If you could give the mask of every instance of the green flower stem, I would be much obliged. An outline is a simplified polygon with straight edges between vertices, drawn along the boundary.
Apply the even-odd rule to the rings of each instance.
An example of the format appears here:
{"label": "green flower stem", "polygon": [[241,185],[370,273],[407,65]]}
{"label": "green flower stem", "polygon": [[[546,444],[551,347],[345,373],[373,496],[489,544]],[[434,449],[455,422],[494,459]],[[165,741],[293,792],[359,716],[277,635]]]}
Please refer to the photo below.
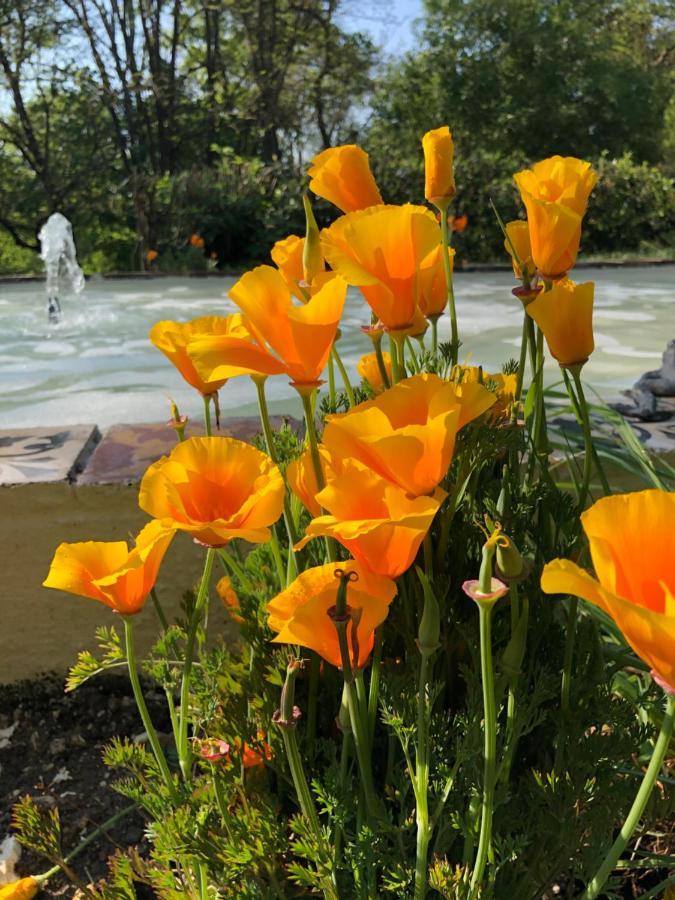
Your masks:
{"label": "green flower stem", "polygon": [[335,363],[332,350],[328,360],[328,375],[329,397],[330,406],[334,411],[336,404],[336,396],[335,373]]}
{"label": "green flower stem", "polygon": [[192,760],[192,756],[188,739],[189,702],[190,676],[193,662],[194,648],[197,631],[208,595],[208,587],[216,551],[210,547],[206,554],[203,573],[194,607],[188,626],[185,660],[181,685],[180,702],[178,755],[184,780],[189,778]]}
{"label": "green flower stem", "polygon": [[374,642],[368,700],[368,735],[370,744],[372,748],[377,715],[382,657],[383,641],[383,625],[381,624],[375,629],[374,636]]}
{"label": "green flower stem", "polygon": [[213,782],[217,805],[220,813],[223,824],[227,830],[227,823],[230,816],[229,811],[227,806],[227,802],[222,783],[216,765],[211,764]]}
{"label": "green flower stem", "polygon": [[382,343],[381,338],[373,340],[374,349],[376,360],[382,381],[387,390],[391,385],[388,373],[384,361],[381,343]]}
{"label": "green flower stem", "polygon": [[167,631],[169,624],[155,590],[153,586],[150,592],[151,599],[163,631]]}
{"label": "green flower stem", "polygon": [[432,338],[432,342],[431,351],[434,356],[438,353],[438,323],[439,315],[429,315],[428,318],[431,324]]}
{"label": "green flower stem", "polygon": [[397,384],[401,379],[405,378],[404,353],[405,336],[393,331],[389,332],[392,364],[392,380],[393,384]]}
{"label": "green flower stem", "polygon": [[459,340],[453,283],[453,279],[448,252],[450,247],[450,243],[447,216],[450,200],[440,201],[438,206],[441,216],[441,235],[443,262],[447,291],[449,313],[450,315],[452,349],[451,354],[451,364],[456,366],[458,359]]}
{"label": "green flower stem", "polygon": [[669,747],[675,719],[675,696],[669,694],[662,726],[650,762],[632,806],[626,818],[619,834],[596,873],[589,883],[581,900],[594,900],[600,893],[607,879],[615,867],[637,827],[645,809]]}
{"label": "green flower stem", "polygon": [[[275,447],[265,392],[265,384],[266,378],[253,378],[257,393],[259,413],[268,454],[274,464],[278,466],[279,462]],[[284,510],[283,515],[290,546],[289,547],[288,564],[290,571],[289,576],[294,577],[297,573],[297,565],[293,548],[298,541],[298,537],[292,513],[289,494],[287,489],[284,496]]]}
{"label": "green flower stem", "polygon": [[494,603],[490,601],[479,601],[481,670],[483,689],[484,715],[484,777],[481,821],[478,850],[471,881],[471,898],[477,896],[477,890],[482,881],[488,857],[491,851],[496,761],[496,712],[492,650],[491,620]]}
{"label": "green flower stem", "polygon": [[255,590],[253,584],[243,568],[226,548],[218,548],[217,552],[223,566],[226,570],[231,572],[237,578],[244,590],[253,594]]}
{"label": "green flower stem", "polygon": [[590,486],[590,481],[593,459],[593,448],[592,429],[588,407],[582,385],[580,375],[580,367],[573,367],[571,371],[576,390],[584,435],[584,459],[583,478],[579,501],[580,510],[584,510]]}
{"label": "green flower stem", "polygon": [[523,323],[521,339],[521,345],[517,376],[517,382],[515,396],[515,401],[517,405],[520,401],[522,393],[529,341],[529,337],[528,320],[532,321],[525,311],[523,313]]}
{"label": "green flower stem", "polygon": [[[578,423],[583,430],[583,424],[584,418],[580,408],[578,400],[573,390],[568,371],[563,367],[561,367],[563,378],[573,410]],[[609,483],[597,451],[593,442],[592,447],[592,455],[596,470],[601,482],[605,496],[612,494],[612,489]]]}
{"label": "green flower stem", "polygon": [[415,771],[416,789],[416,819],[417,825],[415,883],[414,894],[415,900],[424,900],[427,892],[428,847],[431,835],[428,801],[429,763],[429,750],[428,743],[430,710],[427,695],[430,665],[432,653],[421,651],[421,657],[417,704],[417,747]]}
{"label": "green flower stem", "polygon": [[[286,572],[282,558],[278,539],[275,526],[274,525],[270,527],[271,534],[270,543],[270,547],[277,571],[277,575],[279,582],[279,587],[282,592],[286,586]],[[290,551],[292,555],[292,550]]]}
{"label": "green flower stem", "polygon": [[333,346],[332,351],[332,355],[342,378],[349,404],[352,408],[355,404],[355,399],[352,386],[344,365],[337,348]]}
{"label": "green flower stem", "polygon": [[212,429],[210,407],[210,395],[203,395],[204,412],[204,416],[205,432],[208,437],[212,436]]}
{"label": "green flower stem", "polygon": [[561,686],[561,708],[564,713],[568,713],[570,708],[570,697],[572,674],[572,669],[576,631],[576,626],[578,611],[578,598],[572,596],[569,601],[568,610],[566,635]]}
{"label": "green flower stem", "polygon": [[[99,826],[91,832],[71,851],[64,857],[63,862],[67,864],[71,862],[74,858],[101,835],[108,831],[116,824],[132,812],[138,809],[138,804],[134,803],[125,807],[106,820]],[[52,877],[62,870],[63,866],[58,864],[43,873],[33,876],[41,887]]]}
{"label": "green flower stem", "polygon": [[144,699],[140,683],[136,664],[133,619],[129,616],[123,616],[125,635],[126,654],[130,680],[137,707],[157,763],[169,791],[171,798],[174,803],[179,800],[174,782]]}
{"label": "green flower stem", "polygon": [[410,338],[406,338],[405,343],[410,355],[411,361],[411,365],[415,373],[420,373],[420,363],[411,341]]}
{"label": "green flower stem", "polygon": [[[509,675],[509,688],[507,706],[506,730],[504,744],[504,756],[500,768],[499,778],[504,782],[508,781],[517,744],[515,726],[517,703],[517,691],[519,676],[519,670]],[[529,599],[526,595],[522,600],[516,622],[513,617],[518,601],[518,590],[515,583],[510,587],[512,610],[512,635],[518,627],[522,628],[523,642],[519,649],[514,668],[520,669],[525,650],[525,645],[529,616]]]}
{"label": "green flower stem", "polygon": [[[303,391],[299,391],[302,402],[309,446],[315,476],[319,491],[323,490],[326,484],[319,452],[318,443],[318,438],[315,425],[314,414],[312,407],[312,399],[311,395]],[[336,552],[335,541],[330,537],[326,537],[325,542],[328,561],[334,561],[337,557]]]}
{"label": "green flower stem", "polygon": [[198,863],[198,879],[200,900],[208,900],[208,877],[207,868],[204,863]]}

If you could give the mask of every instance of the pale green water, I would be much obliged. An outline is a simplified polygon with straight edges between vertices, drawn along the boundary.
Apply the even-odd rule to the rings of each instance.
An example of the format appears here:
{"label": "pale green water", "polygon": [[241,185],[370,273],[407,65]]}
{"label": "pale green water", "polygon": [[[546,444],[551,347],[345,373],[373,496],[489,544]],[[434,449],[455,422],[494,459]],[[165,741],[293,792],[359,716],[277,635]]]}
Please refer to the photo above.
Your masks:
{"label": "pale green water", "polygon": [[[235,309],[225,295],[233,280],[172,278],[148,281],[118,280],[89,281],[82,296],[63,299],[64,319],[58,326],[48,326],[42,284],[0,284],[0,427],[93,423],[104,426],[118,422],[162,421],[168,417],[168,396],[174,397],[184,414],[201,416],[201,400],[146,338],[149,328],[160,319],[186,320],[204,314],[227,314]],[[607,397],[632,384],[645,369],[658,368],[666,341],[675,336],[675,266],[578,271],[578,280],[596,281],[595,331],[596,350],[584,371],[585,381]],[[497,371],[507,358],[518,355],[522,317],[521,305],[509,294],[514,282],[508,272],[490,273],[458,273],[455,278],[462,359]],[[341,354],[353,375],[358,357],[371,348],[357,327],[369,321],[369,311],[357,291],[350,291],[342,325]],[[220,393],[223,414],[247,414],[255,411],[254,394],[248,378],[232,379]],[[267,382],[273,411],[301,414],[296,394],[281,377]],[[445,316],[440,330],[446,338],[450,327]]]}

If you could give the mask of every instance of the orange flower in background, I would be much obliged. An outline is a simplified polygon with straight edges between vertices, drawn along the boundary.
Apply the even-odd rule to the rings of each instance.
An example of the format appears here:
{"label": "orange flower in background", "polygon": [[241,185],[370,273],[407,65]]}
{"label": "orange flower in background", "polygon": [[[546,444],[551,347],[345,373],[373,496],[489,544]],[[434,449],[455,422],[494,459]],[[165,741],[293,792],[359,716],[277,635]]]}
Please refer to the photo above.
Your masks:
{"label": "orange flower in background", "polygon": [[456,190],[454,175],[454,145],[451,132],[447,126],[426,132],[422,139],[425,164],[425,198],[430,202],[440,208],[447,205],[450,200],[455,196]]}
{"label": "orange flower in background", "polygon": [[447,495],[442,489],[436,488],[432,496],[411,497],[402,489],[355,460],[349,459],[342,462],[340,474],[334,477],[316,498],[321,507],[330,513],[313,519],[305,530],[305,537],[295,548],[300,549],[315,536],[331,536],[341,543],[356,560],[375,574],[391,578],[397,577],[410,567],[439,507]]}
{"label": "orange flower in background", "polygon": [[146,252],[146,262],[150,263],[154,262],[158,257],[158,253],[155,249],[151,249]]}
{"label": "orange flower in background", "polygon": [[140,482],[139,506],[152,515],[171,519],[175,528],[186,532],[198,541],[209,546],[224,546],[237,537],[255,544],[270,540],[269,526],[278,520],[282,512],[285,486],[280,472],[267,455],[249,444],[231,438],[217,437],[190,438],[176,445],[169,454],[150,466]]}
{"label": "orange flower in background", "polygon": [[481,385],[457,385],[432,374],[421,374],[403,380],[376,398],[357,405],[345,414],[328,416],[322,441],[332,455],[334,468],[339,469],[344,461],[355,459],[413,496],[428,494],[444,479],[452,459],[457,431],[466,423],[489,409],[495,402],[496,397]]}
{"label": "orange flower in background", "polygon": [[34,877],[29,876],[0,887],[0,900],[31,900],[39,891],[40,885]]}
{"label": "orange flower in background", "polygon": [[309,189],[315,194],[331,202],[345,213],[357,211],[383,202],[370,168],[368,154],[356,145],[342,145],[322,151],[314,158],[308,172],[310,179]]}
{"label": "orange flower in background", "polygon": [[452,222],[452,229],[454,232],[461,233],[465,231],[468,224],[468,216],[464,215],[453,217]]}
{"label": "orange flower in background", "polygon": [[[321,508],[316,498],[319,489],[311,456],[311,452],[308,447],[298,458],[289,463],[286,470],[286,477],[291,491],[297,496],[308,511],[314,516],[318,516],[321,512]],[[325,446],[319,445],[319,453],[321,460],[324,477],[328,481],[333,474],[331,455]]]}
{"label": "orange flower in background", "polygon": [[336,572],[355,572],[359,578],[350,582],[347,589],[347,602],[351,614],[347,634],[349,646],[353,653],[358,648],[358,654],[354,662],[357,669],[365,666],[372,650],[374,630],[386,619],[390,604],[397,592],[396,584],[390,579],[373,575],[357,562],[349,560],[343,562],[334,562],[306,570],[284,591],[271,600],[267,607],[270,628],[278,633],[272,642],[296,644],[312,649],[334,666],[341,667],[341,657],[336,628],[327,611],[335,605],[339,583]]}
{"label": "orange flower in background", "polygon": [[224,576],[216,583],[216,591],[231,619],[239,624],[243,624],[244,620],[242,616],[237,595],[232,586],[231,580],[228,576]]}
{"label": "orange flower in background", "polygon": [[64,591],[99,601],[121,614],[130,615],[140,612],[155,582],[164,555],[174,535],[174,524],[167,520],[154,520],[144,527],[136,538],[134,547],[130,549],[125,541],[101,542],[62,543],[56,551],[43,586]]}
{"label": "orange flower in background", "polygon": [[202,249],[204,248],[205,244],[204,238],[194,232],[190,237],[189,240],[190,245],[197,248]]}
{"label": "orange flower in background", "polygon": [[184,323],[167,320],[156,323],[149,332],[150,340],[172,363],[186,381],[204,395],[208,395],[220,389],[229,377],[243,372],[236,371],[211,378],[204,378],[196,368],[188,352],[188,345],[202,337],[221,337],[233,340],[238,347],[242,343],[250,343],[252,338],[240,313],[224,317],[218,316],[205,316]]}
{"label": "orange flower in background", "polygon": [[582,220],[586,211],[589,195],[597,180],[597,176],[590,163],[571,157],[554,156],[535,164],[532,168],[517,173],[514,177],[527,212],[533,261],[543,277],[550,279],[562,277],[574,266],[579,248]]}
{"label": "orange flower in background", "polygon": [[569,594],[585,599],[611,616],[636,654],[651,667],[656,678],[670,690],[675,692],[675,528],[675,494],[657,490],[647,490],[602,498],[580,516],[588,540],[597,580],[574,563],[558,558],[544,566],[540,585],[546,593]]}
{"label": "orange flower in background", "polygon": [[[446,307],[448,299],[448,293],[442,255],[442,248],[440,244],[430,255],[429,259],[424,261],[419,274],[419,306],[426,317],[440,316]],[[449,247],[448,254],[451,272],[454,268],[455,250]]]}
{"label": "orange flower in background", "polygon": [[594,349],[593,329],[592,325],[594,290],[594,282],[577,284],[568,278],[555,283],[551,290],[541,293],[526,306],[526,311],[537,324],[545,336],[550,351],[561,366],[572,366],[584,364]]}
{"label": "orange flower in background", "polygon": [[265,760],[270,761],[273,755],[271,747],[265,740],[266,735],[264,731],[257,732],[257,743],[244,742],[242,750],[240,739],[235,739],[234,745],[241,755],[242,763],[245,769],[251,768],[263,765]]}
{"label": "orange flower in background", "polygon": [[515,399],[517,384],[517,374],[492,373],[484,372],[481,367],[471,366],[456,366],[452,373],[452,379],[460,386],[472,384],[478,384],[487,385],[490,381],[496,388],[496,401],[491,410],[491,415],[494,420],[509,415]]}
{"label": "orange flower in background", "polygon": [[242,276],[230,291],[230,296],[243,312],[258,336],[268,344],[283,361],[285,370],[295,385],[316,385],[328,359],[337,331],[345,301],[347,286],[343,279],[333,275],[303,306],[294,306],[288,287],[279,271],[269,266],[260,266]]}
{"label": "orange flower in background", "polygon": [[420,270],[436,267],[438,260],[434,255],[440,244],[440,229],[432,212],[424,207],[407,204],[402,206],[380,206],[343,216],[322,232],[322,244],[326,260],[350,285],[358,286],[374,313],[389,330],[409,330],[419,326],[420,314]]}
{"label": "orange flower in background", "polygon": [[[531,281],[535,274],[536,270],[532,257],[529,228],[528,223],[523,220],[514,220],[505,225],[507,236],[504,242],[504,246],[511,259],[514,274],[517,279]],[[514,248],[521,265],[517,262],[513,252]]]}
{"label": "orange flower in background", "polygon": [[[362,356],[357,364],[357,370],[362,379],[368,382],[374,393],[381,393],[385,387],[375,353],[369,353]],[[382,357],[389,384],[393,382],[391,357],[388,352],[382,352]]]}

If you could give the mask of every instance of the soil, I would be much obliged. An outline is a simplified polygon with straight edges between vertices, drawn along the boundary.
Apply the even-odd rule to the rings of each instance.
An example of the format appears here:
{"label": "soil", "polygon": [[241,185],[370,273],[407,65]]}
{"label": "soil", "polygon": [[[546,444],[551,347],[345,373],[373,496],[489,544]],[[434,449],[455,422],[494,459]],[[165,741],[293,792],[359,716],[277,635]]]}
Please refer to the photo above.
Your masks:
{"label": "soil", "polygon": [[[16,726],[10,736],[0,741],[0,841],[10,832],[11,808],[18,798],[27,794],[48,808],[59,807],[62,830],[62,846],[66,852],[76,846],[82,838],[128,804],[128,800],[111,789],[110,784],[118,774],[104,765],[101,756],[103,748],[114,736],[135,738],[144,732],[126,677],[102,674],[69,694],[64,693],[63,677],[48,674],[39,679],[2,686],[0,690],[0,731]],[[142,854],[148,848],[144,840],[144,821],[140,814],[132,811],[73,860],[73,868],[85,883],[95,882],[107,873],[106,859],[118,848],[137,847]],[[159,731],[170,730],[164,694],[147,685],[145,695],[152,718]],[[16,871],[21,877],[50,869],[50,863],[24,848]],[[77,889],[58,875],[49,881],[39,897],[76,897]]]}

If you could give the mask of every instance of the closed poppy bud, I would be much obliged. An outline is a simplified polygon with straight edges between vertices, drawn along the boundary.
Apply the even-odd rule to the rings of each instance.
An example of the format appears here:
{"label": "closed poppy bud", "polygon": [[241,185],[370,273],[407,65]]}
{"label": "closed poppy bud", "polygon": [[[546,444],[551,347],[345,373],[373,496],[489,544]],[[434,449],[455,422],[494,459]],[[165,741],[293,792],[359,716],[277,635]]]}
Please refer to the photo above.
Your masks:
{"label": "closed poppy bud", "polygon": [[303,199],[306,221],[306,231],[303,252],[303,266],[304,280],[309,286],[316,276],[325,269],[320,239],[320,233],[308,196],[304,194]]}
{"label": "closed poppy bud", "polygon": [[429,580],[421,569],[417,568],[417,574],[423,588],[424,598],[423,612],[418,631],[418,648],[423,655],[429,655],[437,650],[439,645],[440,631],[440,613],[438,601]]}
{"label": "closed poppy bud", "polygon": [[582,220],[586,210],[589,195],[598,178],[589,163],[572,157],[554,156],[537,163],[532,168],[517,173],[514,177],[527,212],[533,262],[544,278],[553,279],[563,277],[575,264],[580,242]]}
{"label": "closed poppy bud", "polygon": [[324,150],[314,158],[308,172],[310,179],[309,189],[315,194],[329,201],[346,213],[362,210],[372,206],[382,204],[382,198],[369,166],[368,154],[356,145],[343,145]]}
{"label": "closed poppy bud", "polygon": [[496,566],[498,575],[508,581],[518,579],[523,576],[525,569],[525,563],[516,546],[507,535],[502,534],[497,544],[496,555]]}
{"label": "closed poppy bud", "polygon": [[31,900],[37,893],[40,887],[38,882],[34,877],[29,876],[0,887],[0,900]]}
{"label": "closed poppy bud", "polygon": [[537,324],[545,336],[550,351],[561,366],[568,367],[583,365],[594,350],[594,343],[592,322],[594,290],[594,282],[577,284],[568,278],[553,285],[552,289],[541,293],[526,306],[526,312]]}
{"label": "closed poppy bud", "polygon": [[[374,393],[381,393],[386,387],[377,361],[377,357],[375,353],[362,355],[357,365],[357,370],[363,379],[368,382]],[[382,352],[382,359],[389,384],[391,384],[393,379],[392,372],[391,355],[387,352]]]}
{"label": "closed poppy bud", "polygon": [[454,145],[451,132],[446,125],[440,128],[428,131],[423,137],[422,141],[425,163],[425,198],[440,209],[446,208],[450,200],[455,196],[456,190],[454,175]]}

